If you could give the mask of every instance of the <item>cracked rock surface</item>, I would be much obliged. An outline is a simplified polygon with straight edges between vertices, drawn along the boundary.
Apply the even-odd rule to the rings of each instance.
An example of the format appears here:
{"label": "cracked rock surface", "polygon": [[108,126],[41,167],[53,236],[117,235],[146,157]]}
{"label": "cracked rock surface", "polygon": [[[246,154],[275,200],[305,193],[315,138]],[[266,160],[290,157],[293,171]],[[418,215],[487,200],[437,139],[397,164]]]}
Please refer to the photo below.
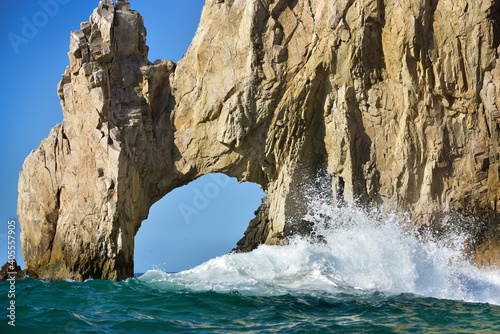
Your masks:
{"label": "cracked rock surface", "polygon": [[414,224],[436,226],[439,217],[451,210],[480,215],[488,222],[481,227],[467,226],[477,234],[474,260],[480,265],[500,265],[500,252],[497,214],[500,210],[500,67],[497,48],[500,42],[499,1],[431,0],[207,0],[194,41],[181,61],[147,61],[146,30],[141,16],[130,8],[128,1],[103,0],[80,30],[70,33],[69,65],[58,87],[64,118],[26,159],[19,180],[18,214],[22,229],[22,248],[27,267],[45,278],[83,280],[87,278],[124,279],[133,275],[134,237],[153,204],[167,193],[203,175],[216,172],[261,185],[266,195],[237,250],[248,251],[262,243],[279,245],[295,232],[305,210],[303,182],[320,176],[331,185],[328,195],[338,202],[354,199],[411,213]]}

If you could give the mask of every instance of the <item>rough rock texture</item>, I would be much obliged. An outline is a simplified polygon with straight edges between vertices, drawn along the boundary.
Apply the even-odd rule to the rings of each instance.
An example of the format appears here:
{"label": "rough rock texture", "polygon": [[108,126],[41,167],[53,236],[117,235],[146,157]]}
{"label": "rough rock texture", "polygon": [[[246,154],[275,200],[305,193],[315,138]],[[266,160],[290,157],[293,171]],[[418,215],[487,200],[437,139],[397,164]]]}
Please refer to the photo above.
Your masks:
{"label": "rough rock texture", "polygon": [[[16,260],[15,260],[11,262],[7,261],[0,269],[0,282],[4,282],[11,277],[18,279],[21,279],[25,277],[25,273],[24,272],[19,265],[18,265]],[[8,274],[11,273],[13,274]]]}
{"label": "rough rock texture", "polygon": [[416,224],[439,225],[441,215],[453,209],[489,218],[481,227],[469,226],[477,235],[475,260],[480,264],[499,264],[497,215],[500,202],[500,69],[497,65],[500,26],[498,19],[500,0],[427,0],[224,0],[207,0],[197,33],[184,57],[177,65],[169,61],[148,62],[143,19],[124,1],[103,0],[80,31],[71,32],[70,63],[58,88],[65,121],[56,127],[25,162],[20,176],[18,214],[22,228],[22,249],[28,267],[44,277],[83,279],[90,278],[123,279],[133,274],[134,236],[152,204],[170,191],[208,173],[218,172],[261,185],[266,195],[243,240],[238,243],[240,250],[251,250],[261,243],[278,244],[285,242],[287,236],[301,230],[300,224],[305,208],[303,180],[314,180],[318,175],[331,184],[331,196],[338,202],[354,199],[410,212]]}

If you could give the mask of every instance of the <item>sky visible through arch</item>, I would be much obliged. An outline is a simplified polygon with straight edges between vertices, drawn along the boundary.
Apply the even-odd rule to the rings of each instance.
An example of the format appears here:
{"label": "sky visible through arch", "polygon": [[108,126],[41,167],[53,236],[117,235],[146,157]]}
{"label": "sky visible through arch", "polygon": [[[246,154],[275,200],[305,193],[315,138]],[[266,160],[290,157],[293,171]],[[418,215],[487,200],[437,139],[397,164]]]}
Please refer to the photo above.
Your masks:
{"label": "sky visible through arch", "polygon": [[135,271],[140,274],[150,269],[158,269],[168,272],[176,272],[191,268],[209,259],[229,252],[236,246],[236,242],[242,237],[250,220],[255,217],[254,212],[258,207],[264,194],[256,184],[246,183],[238,184],[237,180],[221,174],[210,174],[202,177],[183,187],[174,190],[152,206],[148,219],[144,221],[135,239]]}
{"label": "sky visible through arch", "polygon": [[[64,120],[56,87],[69,61],[67,54],[69,50],[70,31],[79,29],[81,21],[87,21],[93,10],[99,4],[98,0],[32,0],[23,2],[3,1],[0,25],[1,50],[0,54],[1,80],[1,115],[0,130],[1,136],[0,155],[2,159],[0,185],[0,265],[6,262],[8,221],[17,218],[17,181],[24,160],[49,133],[51,128]],[[152,207],[149,218],[142,226],[136,239],[135,272],[143,272],[156,266],[164,271],[177,271],[190,268],[212,257],[225,253],[235,246],[260,203],[263,192],[254,184],[237,184],[236,180],[218,175],[208,175],[166,196]],[[187,49],[196,31],[204,0],[131,0],[131,9],[137,10],[144,18],[147,31],[147,43],[150,48],[148,60],[165,59],[180,60]],[[16,246],[18,261],[24,269],[19,238],[19,225],[16,230],[18,239]]]}

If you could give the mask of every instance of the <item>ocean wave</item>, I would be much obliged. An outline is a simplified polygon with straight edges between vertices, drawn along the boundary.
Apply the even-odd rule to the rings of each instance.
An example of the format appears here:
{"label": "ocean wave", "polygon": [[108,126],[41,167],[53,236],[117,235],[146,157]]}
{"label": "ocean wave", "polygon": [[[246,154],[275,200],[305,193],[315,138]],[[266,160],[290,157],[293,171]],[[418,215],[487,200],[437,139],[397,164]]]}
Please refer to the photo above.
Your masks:
{"label": "ocean wave", "polygon": [[355,205],[336,207],[321,200],[311,200],[311,209],[305,219],[314,224],[312,237],[296,236],[290,239],[288,245],[280,246],[262,245],[250,253],[227,254],[210,260],[192,269],[177,273],[167,273],[157,270],[148,271],[138,279],[162,290],[179,290],[229,292],[234,291],[247,295],[262,296],[293,294],[328,296],[344,295],[361,296],[379,292],[389,295],[408,293],[428,297],[486,303],[500,305],[500,270],[476,268],[465,259],[463,245],[467,235],[458,231],[448,235],[446,240],[429,237],[423,240],[420,234],[410,228],[405,215],[388,214],[379,210],[367,210]]}

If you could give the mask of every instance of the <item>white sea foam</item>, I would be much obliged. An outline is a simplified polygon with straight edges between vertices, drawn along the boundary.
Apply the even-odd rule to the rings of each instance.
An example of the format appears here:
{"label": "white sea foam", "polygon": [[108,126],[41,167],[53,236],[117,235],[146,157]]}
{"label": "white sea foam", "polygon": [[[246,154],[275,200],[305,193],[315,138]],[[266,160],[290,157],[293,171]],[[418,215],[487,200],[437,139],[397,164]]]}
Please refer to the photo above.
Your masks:
{"label": "white sea foam", "polygon": [[305,219],[313,223],[316,237],[293,237],[287,246],[274,246],[262,245],[250,253],[230,254],[212,259],[192,269],[174,274],[168,274],[157,270],[149,271],[140,278],[160,289],[189,289],[197,291],[212,290],[220,292],[238,291],[243,294],[254,295],[304,294],[313,295],[368,295],[378,291],[389,294],[411,293],[428,297],[490,303],[500,305],[500,271],[480,269],[465,261],[461,247],[466,236],[457,232],[446,240],[421,240],[418,234],[406,228],[405,216],[364,210],[354,205],[341,207],[335,207],[322,200],[311,200],[310,212]]}

